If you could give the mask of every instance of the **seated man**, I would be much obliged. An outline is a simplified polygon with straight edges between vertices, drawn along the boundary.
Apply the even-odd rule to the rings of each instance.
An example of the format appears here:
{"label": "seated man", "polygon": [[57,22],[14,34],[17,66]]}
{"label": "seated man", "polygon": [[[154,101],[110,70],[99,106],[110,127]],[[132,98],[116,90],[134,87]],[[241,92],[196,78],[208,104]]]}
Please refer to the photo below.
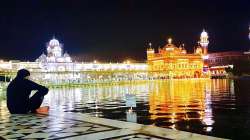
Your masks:
{"label": "seated man", "polygon": [[[7,106],[11,114],[25,114],[31,112],[35,113],[36,111],[37,113],[44,112],[48,111],[48,107],[45,107],[39,108],[43,101],[44,97],[48,92],[48,88],[47,88],[36,83],[28,79],[29,75],[30,77],[30,73],[27,69],[22,69],[17,72],[17,76],[12,80],[8,86],[7,91]],[[30,99],[29,95],[30,96],[32,90],[37,90],[37,91]]]}

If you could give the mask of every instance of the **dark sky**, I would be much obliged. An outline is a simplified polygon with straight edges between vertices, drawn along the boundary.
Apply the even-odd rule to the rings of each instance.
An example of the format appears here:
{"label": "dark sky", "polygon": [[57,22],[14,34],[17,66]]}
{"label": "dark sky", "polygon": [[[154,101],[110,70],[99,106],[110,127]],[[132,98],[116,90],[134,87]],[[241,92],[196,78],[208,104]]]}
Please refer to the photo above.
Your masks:
{"label": "dark sky", "polygon": [[248,38],[248,26],[250,23],[250,1],[248,0],[186,0],[90,0],[40,0],[24,1],[20,0],[16,1],[6,0],[6,2],[0,2],[0,59],[16,59],[33,61],[46,49],[45,45],[54,35],[58,40],[64,44],[64,49],[72,56],[77,56],[85,61],[89,61],[95,59],[102,61],[120,61],[129,58],[141,61],[145,60],[146,56],[145,51],[148,43],[152,42],[155,48],[164,45],[167,37],[172,37],[175,44],[185,43],[187,49],[191,51],[198,40],[201,32],[204,27],[208,32],[210,37],[209,52],[232,50],[248,50],[250,47],[250,41]]}

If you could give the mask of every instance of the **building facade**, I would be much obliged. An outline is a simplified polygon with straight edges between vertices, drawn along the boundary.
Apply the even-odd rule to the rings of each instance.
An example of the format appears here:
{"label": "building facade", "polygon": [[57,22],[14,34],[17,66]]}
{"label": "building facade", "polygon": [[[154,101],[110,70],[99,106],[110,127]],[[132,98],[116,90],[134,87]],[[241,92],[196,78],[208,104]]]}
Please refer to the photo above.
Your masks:
{"label": "building facade", "polygon": [[250,60],[250,52],[236,51],[227,51],[225,52],[220,52],[212,53],[208,54],[208,59],[205,61],[209,64],[208,65],[212,67],[213,66],[222,66],[233,65],[235,62],[245,60]]}
{"label": "building facade", "polygon": [[[17,71],[24,68],[29,70],[32,74],[31,78],[36,81],[45,84],[49,84],[53,85],[54,84],[87,83],[109,83],[123,81],[139,80],[143,80],[147,79],[147,73],[148,67],[146,63],[132,63],[128,61],[121,63],[100,63],[96,60],[92,62],[73,62],[68,54],[63,52],[63,45],[57,40],[54,38],[47,43],[46,49],[46,53],[44,53],[39,57],[37,58],[35,62],[24,62],[16,60],[6,61],[0,60],[0,80],[1,82],[1,77],[6,77],[9,79],[13,79],[15,76]],[[2,78],[3,79],[7,78]]]}
{"label": "building facade", "polygon": [[233,68],[235,64],[241,61],[250,61],[250,52],[236,51],[226,51],[224,52],[209,53],[208,55],[208,59],[205,62],[208,64],[209,68],[210,71],[212,75],[217,76],[223,75],[227,74],[225,69],[231,67],[229,68]]}
{"label": "building facade", "polygon": [[67,52],[63,53],[63,46],[58,40],[53,37],[54,38],[50,40],[48,44],[47,42],[46,51],[47,51],[45,55],[44,53],[35,61],[40,62],[57,63],[68,63],[72,62],[71,58]]}
{"label": "building facade", "polygon": [[67,52],[64,53],[63,49],[63,45],[56,39],[53,36],[53,39],[52,39],[48,42],[46,46],[46,50],[47,52],[39,56],[36,60],[36,62],[38,62],[40,67],[41,67],[43,71],[49,71],[47,72],[54,71],[71,71],[75,68],[73,63],[72,62],[71,58]]}
{"label": "building facade", "polygon": [[198,78],[205,77],[203,70],[204,65],[204,61],[207,57],[208,36],[206,32],[204,30],[201,34],[201,40],[199,46],[195,48],[194,53],[187,53],[187,52],[183,45],[176,47],[176,45],[172,43],[172,38],[168,39],[168,43],[164,46],[163,47],[158,49],[158,53],[152,48],[151,47],[151,43],[149,49],[147,49],[147,57],[148,69],[151,74],[152,78]]}

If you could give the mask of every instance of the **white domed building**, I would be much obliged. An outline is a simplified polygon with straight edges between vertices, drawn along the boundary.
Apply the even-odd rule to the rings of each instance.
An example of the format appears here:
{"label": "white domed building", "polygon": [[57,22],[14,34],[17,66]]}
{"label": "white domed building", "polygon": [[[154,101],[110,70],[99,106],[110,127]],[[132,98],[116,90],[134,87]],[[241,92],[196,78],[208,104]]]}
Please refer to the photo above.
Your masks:
{"label": "white domed building", "polygon": [[57,39],[53,38],[54,39],[51,39],[47,45],[47,57],[44,53],[35,61],[40,62],[58,63],[66,63],[64,62],[68,63],[72,62],[71,58],[68,53],[63,54],[63,46]]}
{"label": "white domed building", "polygon": [[63,55],[63,46],[57,39],[53,38],[48,42],[46,48],[47,46],[47,52],[46,54],[44,53],[39,57],[36,59],[36,62],[39,62],[41,68],[47,71],[71,71],[73,66],[72,60],[69,54],[66,51]]}

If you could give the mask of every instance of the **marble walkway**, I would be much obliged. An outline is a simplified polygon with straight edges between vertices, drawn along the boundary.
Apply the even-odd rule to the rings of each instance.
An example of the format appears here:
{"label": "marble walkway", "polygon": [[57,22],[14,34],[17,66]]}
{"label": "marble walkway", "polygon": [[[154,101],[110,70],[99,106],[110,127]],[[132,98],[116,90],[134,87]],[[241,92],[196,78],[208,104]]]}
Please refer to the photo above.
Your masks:
{"label": "marble walkway", "polygon": [[108,140],[167,140],[172,139],[213,140],[218,140],[222,138],[218,138],[207,136],[181,131],[163,128],[152,126],[120,121],[101,118],[91,117],[87,115],[79,113],[68,113],[62,112],[55,110],[50,110],[49,115],[38,114],[16,115],[12,115],[8,113],[6,107],[1,106],[0,111],[0,139],[37,139],[41,140],[46,139],[52,139],[87,140],[97,140],[101,139]]}

